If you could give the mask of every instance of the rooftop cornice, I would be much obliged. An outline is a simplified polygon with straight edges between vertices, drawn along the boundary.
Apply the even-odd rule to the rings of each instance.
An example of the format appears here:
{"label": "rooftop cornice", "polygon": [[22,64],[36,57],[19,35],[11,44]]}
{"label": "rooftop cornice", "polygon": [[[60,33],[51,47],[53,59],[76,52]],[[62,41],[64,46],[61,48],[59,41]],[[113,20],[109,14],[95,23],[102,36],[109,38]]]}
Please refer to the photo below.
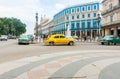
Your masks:
{"label": "rooftop cornice", "polygon": [[58,12],[58,13],[57,12],[54,16],[58,14],[63,11],[63,10],[68,9],[74,7],[86,5],[98,3],[102,3],[99,1],[93,1],[95,2],[91,2],[79,4],[66,7]]}
{"label": "rooftop cornice", "polygon": [[103,0],[102,3],[103,3],[108,0]]}
{"label": "rooftop cornice", "polygon": [[[79,4],[66,7],[67,8],[69,8],[77,6],[89,5],[90,4],[100,3],[100,1],[93,1],[95,2],[91,2]],[[64,9],[63,8],[63,10],[64,10]]]}

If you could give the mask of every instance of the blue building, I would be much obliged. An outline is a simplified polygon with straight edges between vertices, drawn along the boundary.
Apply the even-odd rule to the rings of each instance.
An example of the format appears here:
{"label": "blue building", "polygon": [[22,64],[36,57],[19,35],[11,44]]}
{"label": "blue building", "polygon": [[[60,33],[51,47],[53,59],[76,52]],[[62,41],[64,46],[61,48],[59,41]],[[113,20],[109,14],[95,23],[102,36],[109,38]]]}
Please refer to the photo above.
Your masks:
{"label": "blue building", "polygon": [[89,3],[77,5],[68,7],[64,9],[58,13],[54,15],[54,23],[53,32],[56,33],[61,33],[66,34],[67,28],[69,26],[70,26],[71,34],[71,36],[77,36],[81,38],[87,37],[88,36],[92,38],[90,39],[96,38],[94,37],[98,36],[99,30],[101,27],[98,23],[97,19],[98,17],[98,15],[100,11],[100,3],[98,2],[91,2],[93,3]]}

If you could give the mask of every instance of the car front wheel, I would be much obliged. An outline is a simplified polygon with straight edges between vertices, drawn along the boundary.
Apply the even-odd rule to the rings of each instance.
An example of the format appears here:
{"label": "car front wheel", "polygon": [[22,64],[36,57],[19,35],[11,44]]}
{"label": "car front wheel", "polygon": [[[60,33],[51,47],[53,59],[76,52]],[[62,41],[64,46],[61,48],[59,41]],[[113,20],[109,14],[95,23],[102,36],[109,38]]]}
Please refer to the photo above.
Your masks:
{"label": "car front wheel", "polygon": [[104,45],[104,42],[101,42],[101,45]]}
{"label": "car front wheel", "polygon": [[116,45],[116,43],[113,44]]}
{"label": "car front wheel", "polygon": [[49,42],[49,45],[52,46],[54,45],[54,42]]}
{"label": "car front wheel", "polygon": [[74,45],[74,42],[70,41],[72,42],[69,42],[69,45],[72,46]]}

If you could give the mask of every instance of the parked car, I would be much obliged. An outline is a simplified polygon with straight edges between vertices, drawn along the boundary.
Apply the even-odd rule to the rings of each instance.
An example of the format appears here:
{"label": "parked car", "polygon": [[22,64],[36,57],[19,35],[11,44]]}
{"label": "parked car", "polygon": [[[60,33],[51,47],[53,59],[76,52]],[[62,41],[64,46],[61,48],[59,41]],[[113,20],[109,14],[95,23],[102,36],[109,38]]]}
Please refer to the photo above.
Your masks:
{"label": "parked car", "polygon": [[55,34],[53,35],[47,39],[45,40],[44,41],[45,44],[53,45],[56,44],[63,44],[74,45],[75,41],[76,43],[75,39],[71,38],[67,38],[63,35],[65,34]]}
{"label": "parked car", "polygon": [[32,35],[27,35],[28,39],[29,37],[30,43],[33,43],[34,39],[34,36]]}
{"label": "parked car", "polygon": [[0,40],[1,41],[5,40],[6,42],[8,39],[7,35],[1,35]]}
{"label": "parked car", "polygon": [[108,45],[112,44],[116,45],[116,44],[120,43],[120,37],[119,37],[112,35],[108,35],[110,36],[106,36],[102,38],[99,38],[99,42],[103,45]]}
{"label": "parked car", "polygon": [[30,42],[30,38],[29,40],[28,36],[20,36],[18,39],[18,44],[29,44]]}
{"label": "parked car", "polygon": [[18,37],[11,35],[10,36],[9,34],[8,39],[16,39]]}

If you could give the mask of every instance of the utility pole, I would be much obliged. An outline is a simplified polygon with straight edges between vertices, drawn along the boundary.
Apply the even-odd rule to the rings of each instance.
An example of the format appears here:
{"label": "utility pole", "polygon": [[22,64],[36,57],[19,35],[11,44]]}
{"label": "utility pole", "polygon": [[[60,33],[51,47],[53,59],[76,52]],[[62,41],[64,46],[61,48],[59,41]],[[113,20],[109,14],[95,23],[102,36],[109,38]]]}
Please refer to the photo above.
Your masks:
{"label": "utility pole", "polygon": [[38,14],[37,11],[35,15],[36,23],[36,38],[38,41],[38,34],[39,36],[38,31]]}

